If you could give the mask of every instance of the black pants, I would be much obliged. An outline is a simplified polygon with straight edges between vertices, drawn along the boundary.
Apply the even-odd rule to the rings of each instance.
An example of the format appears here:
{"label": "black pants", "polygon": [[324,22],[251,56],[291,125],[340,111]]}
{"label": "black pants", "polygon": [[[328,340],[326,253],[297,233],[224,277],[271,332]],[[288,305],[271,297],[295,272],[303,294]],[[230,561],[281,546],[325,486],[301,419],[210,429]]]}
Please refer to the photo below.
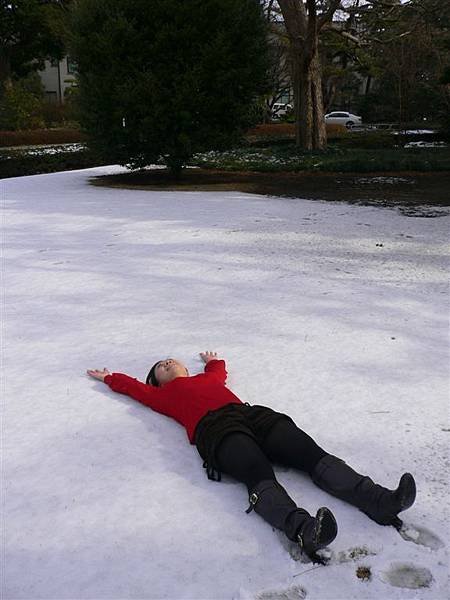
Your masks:
{"label": "black pants", "polygon": [[250,436],[240,432],[229,433],[221,442],[216,452],[217,462],[220,470],[245,484],[250,492],[258,482],[265,480],[276,479],[271,462],[273,462],[311,473],[318,462],[328,453],[318,446],[310,436],[296,426],[291,419],[279,419],[273,425],[260,443]]}

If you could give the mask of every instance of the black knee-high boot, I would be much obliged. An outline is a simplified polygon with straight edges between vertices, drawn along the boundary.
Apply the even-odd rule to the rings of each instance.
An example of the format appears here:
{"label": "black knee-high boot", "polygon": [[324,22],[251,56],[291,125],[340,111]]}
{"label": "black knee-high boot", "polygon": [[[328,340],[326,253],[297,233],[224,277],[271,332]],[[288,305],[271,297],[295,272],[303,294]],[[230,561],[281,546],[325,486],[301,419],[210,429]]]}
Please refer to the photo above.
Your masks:
{"label": "black knee-high boot", "polygon": [[337,525],[333,515],[329,509],[322,507],[317,512],[316,517],[312,517],[306,510],[299,508],[289,496],[284,488],[276,480],[264,480],[255,486],[250,493],[250,505],[247,513],[254,509],[261,517],[274,527],[283,531],[289,539],[298,543],[302,549],[308,556],[312,557],[316,551],[326,546],[333,541],[337,534]]}
{"label": "black knee-high boot", "polygon": [[409,473],[403,474],[396,490],[389,490],[375,483],[369,477],[358,474],[342,460],[332,455],[327,455],[318,462],[311,475],[314,483],[327,492],[357,507],[368,515],[373,520],[382,525],[401,525],[401,520],[397,518],[398,513],[410,507],[414,502],[416,494],[416,488],[413,476]]}

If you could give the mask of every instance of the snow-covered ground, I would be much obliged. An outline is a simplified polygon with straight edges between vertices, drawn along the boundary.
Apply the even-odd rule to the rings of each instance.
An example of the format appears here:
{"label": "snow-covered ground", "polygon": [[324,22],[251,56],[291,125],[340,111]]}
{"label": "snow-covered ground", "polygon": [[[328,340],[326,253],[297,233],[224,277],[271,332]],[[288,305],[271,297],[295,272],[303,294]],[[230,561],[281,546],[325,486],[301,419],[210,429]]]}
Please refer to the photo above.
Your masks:
{"label": "snow-covered ground", "polygon": [[3,158],[10,158],[18,154],[29,156],[35,156],[52,155],[61,153],[76,152],[82,151],[86,149],[86,144],[82,143],[68,143],[64,144],[30,145],[0,148],[0,151],[3,151]]}
{"label": "snow-covered ground", "polygon": [[447,144],[445,142],[441,141],[433,141],[429,142],[425,141],[416,141],[414,142],[410,142],[404,145],[404,148],[446,148]]}
{"label": "snow-covered ground", "polygon": [[[4,394],[2,488],[4,509],[3,598],[36,600],[201,599],[447,599],[448,556],[444,545],[449,537],[448,488],[448,238],[449,218],[408,218],[391,209],[259,196],[240,193],[152,192],[102,188],[89,185],[90,176],[120,170],[113,167],[1,180],[3,247]],[[170,355],[183,360],[194,374],[202,368],[197,352],[216,349],[228,361],[228,385],[245,401],[264,404],[288,413],[324,447],[387,486],[395,487],[403,470],[412,470],[419,486],[416,504],[404,514],[407,530],[403,538],[392,528],[378,526],[362,513],[317,489],[306,476],[277,466],[278,478],[300,505],[312,511],[328,505],[338,518],[339,535],[330,547],[331,563],[324,567],[301,562],[292,547],[255,514],[246,515],[247,497],[244,487],[227,478],[220,483],[207,481],[199,456],[178,424],[86,377],[86,368],[108,368],[143,378],[153,361]],[[358,567],[370,568],[370,580],[356,577]]]}

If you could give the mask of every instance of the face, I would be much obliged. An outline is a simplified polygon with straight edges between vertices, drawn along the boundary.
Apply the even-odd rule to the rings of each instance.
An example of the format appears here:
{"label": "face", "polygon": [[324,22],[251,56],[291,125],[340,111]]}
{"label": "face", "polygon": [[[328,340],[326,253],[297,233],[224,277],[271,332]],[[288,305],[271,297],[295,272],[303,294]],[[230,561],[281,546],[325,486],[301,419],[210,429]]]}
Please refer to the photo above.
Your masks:
{"label": "face", "polygon": [[155,370],[155,374],[160,386],[162,386],[178,377],[189,377],[189,372],[185,365],[179,361],[171,358],[167,358],[167,359],[160,361]]}

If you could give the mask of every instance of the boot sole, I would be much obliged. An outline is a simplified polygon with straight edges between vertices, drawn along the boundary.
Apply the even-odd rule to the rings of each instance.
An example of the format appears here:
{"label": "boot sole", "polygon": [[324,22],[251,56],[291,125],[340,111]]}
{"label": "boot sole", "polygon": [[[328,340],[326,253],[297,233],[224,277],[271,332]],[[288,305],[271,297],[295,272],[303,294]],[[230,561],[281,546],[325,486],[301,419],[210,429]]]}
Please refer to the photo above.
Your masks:
{"label": "boot sole", "polygon": [[315,547],[314,551],[320,550],[328,545],[336,538],[338,530],[337,523],[331,511],[327,507],[322,507],[317,511],[316,518],[316,524],[314,536],[314,543]]}
{"label": "boot sole", "polygon": [[409,508],[413,505],[416,497],[416,488],[415,481],[413,477],[410,473],[404,473],[401,478],[396,493],[398,495],[400,507],[400,512]]}

